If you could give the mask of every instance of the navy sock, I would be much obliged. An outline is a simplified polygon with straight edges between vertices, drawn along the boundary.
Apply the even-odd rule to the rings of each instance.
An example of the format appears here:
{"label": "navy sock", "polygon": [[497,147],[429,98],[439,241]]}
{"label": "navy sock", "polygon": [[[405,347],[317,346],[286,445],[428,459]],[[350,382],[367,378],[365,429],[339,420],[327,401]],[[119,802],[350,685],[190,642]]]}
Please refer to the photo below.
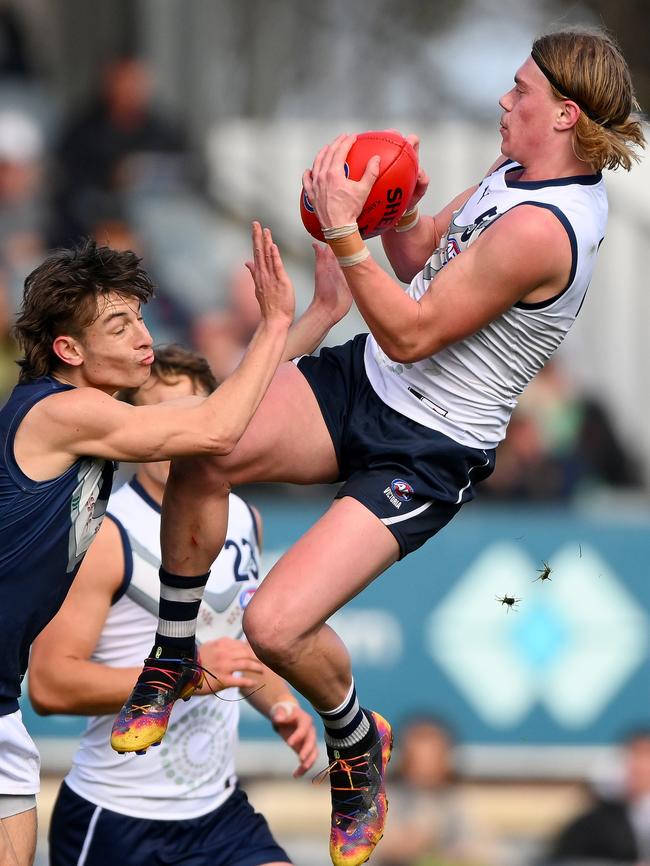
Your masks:
{"label": "navy sock", "polygon": [[373,744],[376,738],[375,729],[371,723],[367,713],[359,705],[353,680],[348,694],[340,706],[332,710],[317,710],[323,721],[325,729],[325,740],[328,752],[331,757],[351,757],[365,753]]}

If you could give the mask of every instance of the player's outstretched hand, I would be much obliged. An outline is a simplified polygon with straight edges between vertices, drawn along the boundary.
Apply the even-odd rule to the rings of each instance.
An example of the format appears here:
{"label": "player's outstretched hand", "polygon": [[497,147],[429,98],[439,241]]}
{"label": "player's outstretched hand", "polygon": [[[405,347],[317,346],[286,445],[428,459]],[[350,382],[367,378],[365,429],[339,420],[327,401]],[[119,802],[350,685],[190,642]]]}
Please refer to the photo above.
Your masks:
{"label": "player's outstretched hand", "polygon": [[352,296],[341,268],[338,263],[335,255],[329,247],[316,243],[312,244],[315,255],[315,276],[313,304],[321,307],[333,325],[342,319],[350,309],[352,302]]}
{"label": "player's outstretched hand", "polygon": [[277,245],[273,241],[270,229],[262,227],[259,222],[253,221],[252,228],[253,261],[247,261],[246,265],[253,277],[256,295],[264,321],[270,321],[275,319],[288,320],[289,324],[293,321],[295,302],[293,285],[285,270]]}
{"label": "player's outstretched hand", "polygon": [[298,755],[299,765],[293,773],[294,778],[302,776],[312,767],[318,756],[318,751],[316,733],[312,718],[298,703],[292,700],[283,700],[271,707],[271,719],[274,729],[285,741],[290,748]]}
{"label": "player's outstretched hand", "polygon": [[217,692],[232,686],[246,690],[255,689],[260,685],[265,669],[261,662],[257,659],[249,645],[239,640],[224,637],[201,644],[199,663],[213,675],[206,673],[201,688],[194,694],[203,695]]}
{"label": "player's outstretched hand", "polygon": [[306,170],[303,175],[303,187],[316,212],[322,227],[327,228],[354,224],[362,210],[372,187],[379,174],[380,159],[378,155],[371,157],[362,178],[358,181],[351,180],[346,177],[344,168],[347,156],[357,136],[342,134],[319,151],[311,169]]}

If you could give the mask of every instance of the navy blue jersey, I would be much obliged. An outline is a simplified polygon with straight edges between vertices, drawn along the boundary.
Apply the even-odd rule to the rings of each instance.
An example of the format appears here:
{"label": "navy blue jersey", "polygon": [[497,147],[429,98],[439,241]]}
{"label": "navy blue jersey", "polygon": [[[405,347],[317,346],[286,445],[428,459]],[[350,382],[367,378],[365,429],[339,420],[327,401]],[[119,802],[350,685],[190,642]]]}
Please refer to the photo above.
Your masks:
{"label": "navy blue jersey", "polygon": [[0,457],[0,716],[17,710],[21,679],[27,667],[29,648],[33,640],[60,608],[92,539],[101,525],[112,483],[113,462],[95,458],[80,458],[62,475],[40,482],[28,478],[17,465],[14,455],[14,441],[16,430],[27,413],[37,402],[49,396],[73,388],[48,377],[43,377],[28,383],[17,385],[0,413],[0,439],[2,446]]}

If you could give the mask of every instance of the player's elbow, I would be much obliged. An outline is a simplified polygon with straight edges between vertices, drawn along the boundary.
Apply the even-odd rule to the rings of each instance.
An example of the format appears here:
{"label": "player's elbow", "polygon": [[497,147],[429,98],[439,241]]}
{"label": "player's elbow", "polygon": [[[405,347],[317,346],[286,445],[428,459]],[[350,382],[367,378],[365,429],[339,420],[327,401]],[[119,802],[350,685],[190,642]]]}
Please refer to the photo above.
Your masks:
{"label": "player's elbow", "polygon": [[392,362],[399,364],[405,364],[412,363],[411,354],[407,347],[398,345],[394,346],[387,346],[384,350],[385,353]]}
{"label": "player's elbow", "polygon": [[57,690],[53,685],[43,681],[39,676],[35,676],[30,671],[29,684],[29,696],[32,707],[38,715],[43,716],[65,712],[65,707],[61,706],[61,702],[57,697]]}
{"label": "player's elbow", "polygon": [[206,409],[207,400],[193,428],[195,432],[193,439],[193,452],[200,455],[221,457],[229,455],[234,449],[245,430],[245,426],[237,423],[237,419],[222,413],[217,417]]}
{"label": "player's elbow", "polygon": [[204,454],[211,456],[227,456],[233,451],[242,435],[236,435],[235,431],[223,430],[216,434],[207,436],[205,443]]}
{"label": "player's elbow", "polygon": [[405,365],[415,363],[431,354],[430,350],[425,352],[421,346],[416,341],[406,338],[397,338],[382,346],[383,350],[390,360],[396,363]]}
{"label": "player's elbow", "polygon": [[416,363],[432,356],[449,345],[449,341],[445,341],[443,333],[437,334],[430,329],[415,329],[404,329],[398,333],[391,335],[389,339],[382,341],[380,345],[384,352],[393,362],[404,365]]}

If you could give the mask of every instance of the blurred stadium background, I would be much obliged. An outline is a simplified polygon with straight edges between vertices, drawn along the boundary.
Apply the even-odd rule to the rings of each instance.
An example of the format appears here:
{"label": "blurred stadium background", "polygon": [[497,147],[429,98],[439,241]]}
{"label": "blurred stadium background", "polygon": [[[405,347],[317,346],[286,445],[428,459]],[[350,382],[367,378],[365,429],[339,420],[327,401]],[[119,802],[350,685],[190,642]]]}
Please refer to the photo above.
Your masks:
{"label": "blurred stadium background", "polygon": [[[421,135],[421,161],[433,178],[425,203],[433,211],[482,175],[498,153],[498,97],[507,90],[535,35],[551,27],[603,23],[617,36],[630,63],[641,108],[650,106],[650,58],[646,47],[650,8],[643,0],[455,0],[326,0],[320,4],[293,0],[5,0],[0,3],[0,400],[16,381],[16,349],[8,332],[25,276],[49,250],[89,233],[108,244],[138,249],[159,284],[159,295],[145,315],[157,341],[189,342],[207,354],[219,376],[231,370],[255,325],[255,306],[243,262],[248,255],[250,219],[257,217],[272,227],[296,286],[300,310],[311,296],[312,252],[297,211],[301,174],[321,144],[343,131],[393,127]],[[395,568],[336,617],[336,626],[351,649],[361,695],[398,724],[415,711],[435,713],[455,732],[456,792],[463,809],[491,840],[471,859],[443,860],[448,864],[529,864],[540,862],[552,836],[588,802],[591,790],[613,790],[621,784],[620,740],[632,730],[650,728],[650,507],[650,412],[647,401],[650,246],[650,164],[646,159],[629,177],[609,174],[610,223],[594,281],[580,318],[552,366],[530,387],[515,415],[491,483],[442,535]],[[243,711],[240,769],[248,789],[299,866],[326,863],[327,791],[289,778],[293,757],[253,712]],[[246,491],[265,517],[267,567],[326,509],[332,490],[267,487]],[[48,807],[83,724],[82,719],[38,718],[24,702],[27,724],[42,749],[45,773],[38,863],[45,863]],[[327,342],[339,343],[365,328],[354,310],[331,334]],[[507,592],[523,599],[511,613],[494,598]],[[433,855],[389,862],[423,866],[441,864]],[[552,568],[551,581],[533,582],[546,562]]]}

